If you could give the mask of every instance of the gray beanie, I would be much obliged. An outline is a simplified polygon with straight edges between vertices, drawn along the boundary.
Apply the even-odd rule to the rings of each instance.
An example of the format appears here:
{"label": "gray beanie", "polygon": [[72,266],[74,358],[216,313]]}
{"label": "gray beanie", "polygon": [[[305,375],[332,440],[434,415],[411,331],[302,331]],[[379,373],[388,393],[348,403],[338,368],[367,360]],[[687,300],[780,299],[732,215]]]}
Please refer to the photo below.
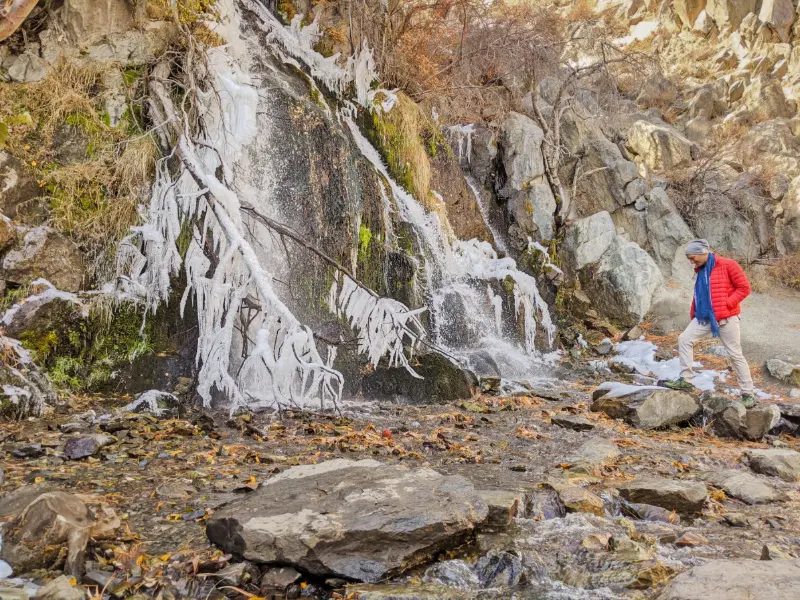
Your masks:
{"label": "gray beanie", "polygon": [[693,255],[708,254],[710,246],[708,241],[704,239],[696,239],[698,240],[693,240],[687,244],[685,255]]}

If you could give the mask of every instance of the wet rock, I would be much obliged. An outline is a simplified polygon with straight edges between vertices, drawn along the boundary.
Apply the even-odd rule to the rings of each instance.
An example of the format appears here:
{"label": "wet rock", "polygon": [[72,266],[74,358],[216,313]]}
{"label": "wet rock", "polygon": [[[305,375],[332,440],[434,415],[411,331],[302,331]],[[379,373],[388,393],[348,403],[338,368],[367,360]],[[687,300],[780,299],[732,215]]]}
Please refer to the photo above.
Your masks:
{"label": "wet rock", "polygon": [[479,586],[480,582],[477,575],[473,572],[470,566],[462,560],[450,560],[433,565],[426,570],[422,582],[431,583],[466,590],[475,588]]}
{"label": "wet rock", "polygon": [[579,486],[555,481],[551,481],[543,484],[557,493],[567,512],[584,512],[596,515],[601,517],[605,517],[605,505],[600,497]]}
{"label": "wet rock", "polygon": [[182,414],[183,407],[179,399],[173,394],[159,390],[154,389],[143,392],[135,400],[124,407],[121,412],[137,414],[151,414],[156,417],[175,418]]}
{"label": "wet rock", "polygon": [[644,429],[655,429],[686,422],[700,411],[700,406],[695,398],[687,393],[670,390],[650,389],[641,389],[627,395],[610,398],[607,390],[599,389],[595,393],[599,395],[592,405],[592,410],[604,412],[613,418],[623,419],[632,426]]}
{"label": "wet rock", "polygon": [[667,587],[657,600],[782,600],[786,598],[786,590],[798,589],[800,585],[800,560],[762,561],[741,559],[737,560],[714,560],[679,575]]}
{"label": "wet rock", "polygon": [[36,594],[33,596],[33,600],[82,600],[86,597],[82,588],[74,586],[66,576],[61,575],[37,590]]}
{"label": "wet rock", "polygon": [[707,489],[703,483],[678,480],[651,478],[641,478],[619,486],[618,489],[621,496],[631,502],[655,505],[670,510],[674,510],[681,513],[687,513],[698,512],[702,509],[707,497]]}
{"label": "wet rock", "polygon": [[347,588],[349,593],[359,600],[464,600],[465,596],[462,590],[436,584],[429,583],[420,585],[416,584],[354,585]]}
{"label": "wet rock", "polygon": [[576,431],[588,431],[595,428],[594,424],[583,416],[563,415],[554,415],[551,419],[552,424],[568,429]]}
{"label": "wet rock", "polygon": [[648,167],[657,171],[670,169],[690,164],[692,160],[692,142],[682,135],[676,130],[666,124],[660,125],[643,120],[639,120],[634,123],[628,131],[627,146],[634,153],[640,156]]}
{"label": "wet rock", "polygon": [[421,403],[444,403],[472,396],[472,380],[469,374],[445,357],[434,352],[418,357],[419,365],[415,364],[414,369],[422,378],[410,377],[403,367],[377,369],[363,379],[362,390],[366,397]]}
{"label": "wet rock", "polygon": [[313,465],[291,468],[273,477],[243,499],[228,504],[208,521],[206,531],[210,540],[227,552],[258,562],[284,563],[321,576],[333,575],[374,583],[422,562],[447,544],[455,543],[488,517],[486,503],[467,480],[457,476],[444,476],[430,469],[407,469],[370,460],[352,461],[339,459]]}
{"label": "wet rock", "polygon": [[83,288],[87,280],[83,256],[74,243],[64,236],[48,227],[43,226],[30,229],[24,236],[21,247],[7,252],[0,265],[0,278],[22,285],[30,283],[39,278],[44,278],[54,285],[57,289],[69,292],[76,292]]}
{"label": "wet rock", "polygon": [[12,521],[0,550],[0,557],[11,565],[16,572],[26,572],[51,565],[64,549],[66,555],[64,572],[79,577],[83,570],[83,560],[86,544],[90,538],[98,539],[107,536],[119,527],[120,522],[113,510],[103,505],[94,510],[76,495],[58,491],[43,491],[41,487],[31,486],[31,490],[20,489],[10,498],[2,499],[18,507],[26,500],[30,500]]}
{"label": "wet rock", "polygon": [[751,474],[740,470],[722,470],[703,474],[702,479],[723,490],[729,496],[743,501],[748,504],[760,504],[787,500],[786,495],[780,492],[766,482]]}
{"label": "wet rock", "polygon": [[491,550],[488,554],[478,560],[474,570],[483,588],[501,588],[518,586],[524,574],[522,561],[519,556],[505,551]]}
{"label": "wet rock", "polygon": [[263,593],[274,591],[278,591],[282,592],[290,586],[300,580],[302,576],[300,572],[290,567],[281,567],[277,568],[271,568],[264,572],[260,584],[260,589]]}
{"label": "wet rock", "polygon": [[786,361],[775,358],[766,361],[766,366],[767,370],[772,376],[781,381],[793,385],[800,385],[800,368]]}
{"label": "wet rock", "polygon": [[31,444],[25,444],[19,445],[12,450],[11,453],[12,457],[21,459],[32,458],[38,458],[45,455],[46,451],[42,446],[41,443],[33,443]]}
{"label": "wet rock", "polygon": [[64,448],[64,456],[70,460],[77,460],[95,455],[102,448],[112,443],[114,440],[109,436],[101,434],[92,434],[68,439]]}
{"label": "wet rock", "polygon": [[746,456],[749,460],[750,468],[757,473],[778,477],[788,482],[795,482],[800,480],[800,453],[792,450],[784,449],[755,449],[744,452]]}
{"label": "wet rock", "polygon": [[488,508],[488,516],[486,524],[492,527],[496,527],[503,528],[510,524],[513,518],[521,516],[524,509],[525,503],[524,495],[518,492],[499,490],[480,490],[478,492],[485,502]]}

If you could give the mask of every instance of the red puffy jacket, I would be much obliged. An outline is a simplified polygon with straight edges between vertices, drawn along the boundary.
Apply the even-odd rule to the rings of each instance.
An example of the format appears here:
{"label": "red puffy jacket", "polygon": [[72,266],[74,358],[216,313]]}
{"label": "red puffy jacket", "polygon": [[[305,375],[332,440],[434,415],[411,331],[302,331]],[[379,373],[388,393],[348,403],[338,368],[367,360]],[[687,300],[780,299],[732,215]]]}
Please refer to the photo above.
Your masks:
{"label": "red puffy jacket", "polygon": [[[711,300],[715,316],[718,321],[739,315],[741,311],[740,304],[751,292],[750,284],[741,266],[735,261],[715,254],[715,265],[710,277]],[[695,317],[695,304],[693,299],[691,309],[691,318]]]}

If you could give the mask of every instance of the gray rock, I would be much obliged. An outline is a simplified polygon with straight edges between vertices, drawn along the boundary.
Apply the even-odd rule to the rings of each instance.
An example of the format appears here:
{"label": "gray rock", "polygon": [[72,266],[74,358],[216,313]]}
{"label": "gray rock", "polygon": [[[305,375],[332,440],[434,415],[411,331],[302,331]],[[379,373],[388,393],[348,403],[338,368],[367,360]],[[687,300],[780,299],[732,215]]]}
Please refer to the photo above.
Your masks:
{"label": "gray rock", "polygon": [[554,215],[556,208],[556,201],[549,186],[546,182],[532,183],[523,190],[515,193],[508,202],[508,211],[513,217],[514,222],[509,228],[509,237],[515,236],[511,228],[516,228],[516,237],[520,238],[516,246],[522,248],[527,247],[527,238],[530,237],[535,240],[540,241],[552,239],[554,234]]}
{"label": "gray rock", "polygon": [[61,575],[37,590],[36,594],[33,596],[33,600],[82,600],[86,597],[83,589],[72,585],[66,576]]}
{"label": "gray rock", "polygon": [[665,275],[673,275],[672,266],[678,249],[683,247],[688,240],[693,239],[693,233],[663,189],[656,187],[649,191],[645,221],[650,252]]}
{"label": "gray rock", "polygon": [[612,442],[603,438],[594,438],[585,442],[579,446],[566,462],[570,465],[570,470],[574,472],[592,473],[598,468],[610,463],[620,456],[620,452],[616,445]]}
{"label": "gray rock", "polygon": [[441,562],[433,565],[426,570],[422,579],[424,583],[431,583],[464,590],[474,589],[480,586],[480,582],[477,575],[473,572],[470,566],[462,560],[457,559]]}
{"label": "gray rock", "polygon": [[603,211],[575,222],[568,227],[565,234],[564,251],[571,263],[571,267],[575,270],[579,270],[589,264],[598,262],[610,247],[616,238],[616,232],[614,223],[609,213]]}
{"label": "gray rock", "polygon": [[760,440],[780,422],[781,414],[779,407],[774,404],[768,404],[755,407],[746,411],[744,422],[743,434],[745,438],[752,440]]}
{"label": "gray rock", "polygon": [[261,592],[278,591],[283,591],[291,585],[301,579],[302,574],[293,568],[289,567],[280,567],[278,568],[271,568],[265,571],[261,579],[260,588]]}
{"label": "gray rock", "polygon": [[756,0],[708,0],[705,9],[709,15],[720,29],[727,27],[732,30],[736,30],[748,14],[754,12],[756,8]]}
{"label": "gray rock", "polygon": [[784,117],[791,118],[797,113],[796,108],[785,97],[780,81],[770,75],[762,74],[753,80],[747,87],[743,96],[743,102],[749,109],[755,112],[763,118],[771,119]]}
{"label": "gray rock", "polygon": [[90,0],[65,0],[61,16],[63,26],[71,42],[82,47],[89,46],[107,36],[117,33],[121,33],[133,28],[134,24],[133,7],[123,0],[107,0],[100,6]]}
{"label": "gray rock", "polygon": [[45,455],[46,451],[42,446],[41,443],[31,443],[27,444],[22,444],[13,448],[11,452],[12,457],[20,459],[33,458],[38,458]]}
{"label": "gray rock", "polygon": [[702,479],[723,490],[729,496],[743,501],[748,504],[761,504],[787,500],[787,496],[756,476],[741,470],[722,470],[703,474]]}
{"label": "gray rock", "polygon": [[40,81],[46,77],[50,69],[50,65],[36,54],[28,52],[25,52],[17,57],[8,68],[8,75],[12,81],[22,83],[31,83]]}
{"label": "gray rock", "polygon": [[486,524],[492,527],[503,528],[509,525],[514,517],[523,516],[525,504],[525,498],[523,494],[519,492],[502,490],[479,490],[478,493],[484,500],[488,508],[488,516]]}
{"label": "gray rock", "polygon": [[658,600],[788,600],[787,591],[800,588],[800,560],[763,561],[740,559],[736,560],[714,560],[678,575],[658,597]]}
{"label": "gray rock", "polygon": [[698,482],[652,478],[641,478],[617,487],[621,496],[628,501],[637,503],[648,504],[683,513],[689,513],[698,512],[702,509],[707,497],[707,490],[705,484]]}
{"label": "gray rock", "polygon": [[502,159],[507,178],[504,188],[510,191],[521,191],[534,180],[544,175],[544,166],[540,148],[544,138],[542,130],[533,120],[526,116],[511,111],[501,124],[501,137]]}
{"label": "gray rock", "polygon": [[599,390],[595,392],[597,396],[592,406],[592,411],[602,411],[613,418],[622,419],[636,427],[644,429],[656,429],[688,421],[700,411],[700,406],[695,398],[687,393],[664,389],[642,389],[628,395],[609,399],[607,392],[599,395],[606,390]]}
{"label": "gray rock", "polygon": [[773,544],[767,544],[763,546],[760,560],[790,560],[795,558]]}
{"label": "gray rock", "polygon": [[794,365],[782,360],[775,358],[766,361],[766,366],[768,373],[780,381],[794,385],[800,385],[800,369]]}
{"label": "gray rock", "polygon": [[[0,599],[5,600],[28,600],[30,596],[27,591],[23,588],[19,587],[7,587],[3,585],[0,585]],[[0,578],[0,584],[2,581]]]}
{"label": "gray rock", "polygon": [[0,265],[0,278],[20,284],[28,284],[38,278],[45,278],[58,289],[69,292],[79,291],[87,282],[83,256],[74,243],[59,233],[46,226],[30,229],[25,235],[20,248],[7,252]]}
{"label": "gray rock", "polygon": [[755,449],[744,452],[746,456],[749,460],[750,468],[757,473],[779,477],[785,481],[794,483],[800,480],[800,453],[792,450],[784,449]]}
{"label": "gray rock", "polygon": [[667,124],[656,124],[643,120],[638,120],[632,125],[627,134],[627,146],[631,152],[641,157],[644,163],[651,169],[658,171],[689,165],[692,160],[692,142]]}
{"label": "gray rock", "polygon": [[594,424],[583,416],[569,415],[554,415],[551,419],[552,424],[568,429],[576,431],[589,431],[595,428]]}
{"label": "gray rock", "polygon": [[[800,399],[800,388],[792,388],[789,393],[789,397],[792,399]],[[800,414],[797,415],[800,416]]]}
{"label": "gray rock", "polygon": [[91,434],[69,439],[65,444],[64,451],[64,456],[70,460],[77,460],[95,455],[101,448],[110,444],[114,441],[112,437],[101,434]]}
{"label": "gray rock", "polygon": [[491,551],[479,559],[475,566],[475,572],[483,588],[506,588],[518,586],[524,573],[524,568],[520,557],[509,552],[496,550]]}
{"label": "gray rock", "polygon": [[340,459],[313,465],[291,468],[270,479],[257,490],[239,501],[231,502],[209,519],[206,531],[210,540],[224,550],[252,561],[292,565],[315,575],[334,575],[373,583],[423,562],[447,544],[461,538],[486,519],[488,512],[486,503],[467,480],[456,476],[444,476],[426,467],[412,470],[368,460],[354,462]]}
{"label": "gray rock", "polygon": [[680,516],[670,510],[660,507],[647,504],[625,502],[622,506],[623,514],[635,519],[647,521],[662,522],[676,525],[680,525]]}
{"label": "gray rock", "polygon": [[222,585],[242,586],[258,582],[260,574],[258,568],[253,564],[247,561],[243,561],[238,563],[230,565],[212,575],[213,579],[217,581]]}

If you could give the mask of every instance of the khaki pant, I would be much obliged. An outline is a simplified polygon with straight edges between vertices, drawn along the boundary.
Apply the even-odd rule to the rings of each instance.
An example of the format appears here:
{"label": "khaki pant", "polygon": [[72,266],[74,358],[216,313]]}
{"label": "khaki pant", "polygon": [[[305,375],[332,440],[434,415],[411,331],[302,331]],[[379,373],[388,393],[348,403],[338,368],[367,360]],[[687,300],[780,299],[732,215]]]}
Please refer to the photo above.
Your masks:
{"label": "khaki pant", "polygon": [[[727,351],[737,377],[742,393],[753,394],[754,388],[749,366],[742,353],[740,327],[740,316],[734,316],[719,324],[720,339]],[[710,325],[703,325],[698,323],[697,319],[693,319],[687,328],[680,334],[678,345],[681,375],[687,381],[691,382],[694,375],[693,364],[693,346],[699,341],[712,337]]]}

